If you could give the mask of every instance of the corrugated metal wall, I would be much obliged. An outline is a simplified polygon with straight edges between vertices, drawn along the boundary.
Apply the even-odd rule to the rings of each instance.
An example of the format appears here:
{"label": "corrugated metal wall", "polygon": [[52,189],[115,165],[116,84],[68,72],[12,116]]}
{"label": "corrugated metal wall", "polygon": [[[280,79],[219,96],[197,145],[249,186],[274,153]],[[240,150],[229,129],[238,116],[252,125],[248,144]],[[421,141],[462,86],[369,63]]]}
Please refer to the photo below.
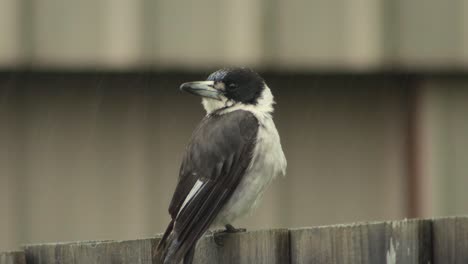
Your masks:
{"label": "corrugated metal wall", "polygon": [[411,1],[371,0],[341,0],[337,1],[319,0],[308,1],[302,0],[248,0],[228,1],[206,0],[184,3],[166,0],[103,0],[99,1],[87,0],[0,0],[0,65],[32,65],[38,67],[100,67],[121,68],[150,65],[157,68],[178,67],[197,69],[222,65],[237,64],[282,68],[323,69],[348,69],[359,70],[373,68],[415,67],[434,68],[446,67],[467,69],[468,61],[468,2],[464,0],[415,0]]}

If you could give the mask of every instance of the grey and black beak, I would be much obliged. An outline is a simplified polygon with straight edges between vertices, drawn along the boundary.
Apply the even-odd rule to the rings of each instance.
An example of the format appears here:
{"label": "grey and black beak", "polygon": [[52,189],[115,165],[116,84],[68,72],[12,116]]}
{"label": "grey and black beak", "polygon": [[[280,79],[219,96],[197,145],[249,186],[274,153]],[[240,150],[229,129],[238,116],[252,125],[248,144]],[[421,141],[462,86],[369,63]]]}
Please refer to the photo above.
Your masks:
{"label": "grey and black beak", "polygon": [[192,94],[204,97],[211,98],[218,100],[221,100],[221,93],[218,89],[214,88],[214,82],[212,81],[198,81],[194,82],[189,82],[185,83],[180,86],[180,90],[185,91]]}

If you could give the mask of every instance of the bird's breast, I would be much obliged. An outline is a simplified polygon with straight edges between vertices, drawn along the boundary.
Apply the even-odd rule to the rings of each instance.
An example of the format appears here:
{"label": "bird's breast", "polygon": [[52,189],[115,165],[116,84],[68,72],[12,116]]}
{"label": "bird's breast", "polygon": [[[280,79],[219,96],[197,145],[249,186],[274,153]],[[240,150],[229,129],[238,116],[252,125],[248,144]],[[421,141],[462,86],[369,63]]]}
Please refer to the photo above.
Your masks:
{"label": "bird's breast", "polygon": [[250,213],[257,205],[264,191],[268,185],[277,175],[285,173],[286,165],[286,160],[283,153],[278,133],[273,121],[270,117],[263,119],[259,119],[259,128],[251,162],[244,175],[241,181],[229,200],[223,208],[214,222],[212,226],[217,227],[231,223],[235,220]]}

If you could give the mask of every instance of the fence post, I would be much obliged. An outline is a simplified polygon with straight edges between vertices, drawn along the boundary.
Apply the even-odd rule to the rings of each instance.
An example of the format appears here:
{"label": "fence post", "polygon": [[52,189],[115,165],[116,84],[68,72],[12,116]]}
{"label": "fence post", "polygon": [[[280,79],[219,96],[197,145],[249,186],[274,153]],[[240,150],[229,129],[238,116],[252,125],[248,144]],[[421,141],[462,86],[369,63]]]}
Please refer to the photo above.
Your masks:
{"label": "fence post", "polygon": [[148,239],[144,239],[124,241],[105,241],[62,243],[49,244],[31,245],[24,247],[27,264],[49,264],[58,263],[62,264],[73,263],[100,263],[104,264],[121,263],[144,264],[152,264],[152,251],[157,243],[158,239],[154,238]]}
{"label": "fence post", "polygon": [[434,238],[433,242],[434,248],[434,263],[468,264],[468,217],[452,217],[450,218],[433,219],[433,234]]}
{"label": "fence post", "polygon": [[0,253],[0,264],[26,264],[26,262],[24,252],[20,251],[16,251],[14,252],[10,252]]}
{"label": "fence post", "polygon": [[[369,264],[374,263],[397,264],[411,264],[422,263],[443,264],[447,263],[462,264],[468,263],[468,217],[453,217],[448,218],[421,220],[408,220],[388,222],[376,222],[294,229],[277,229],[253,231],[231,234],[226,234],[221,237],[223,243],[222,247],[216,244],[211,233],[204,236],[198,244],[195,253],[194,264],[209,263],[272,263],[304,263]],[[123,263],[149,264],[157,263],[152,257],[159,238],[144,239],[124,241],[92,241],[30,245],[23,247],[24,252],[12,252],[0,253],[0,264],[59,264],[98,263],[102,264]]]}
{"label": "fence post", "polygon": [[217,263],[229,264],[248,263],[257,263],[280,264],[289,263],[290,256],[289,255],[290,248],[289,241],[289,231],[286,229],[271,229],[231,234],[227,234],[223,240],[223,246],[220,246],[215,243],[212,235],[205,236],[199,243],[197,247],[194,259],[194,264]]}
{"label": "fence post", "polygon": [[314,263],[318,264],[333,263],[359,263],[363,264],[380,263],[394,264],[427,263],[431,262],[432,255],[431,220],[403,220],[405,221],[388,222],[366,223],[346,225],[341,225],[291,230],[291,263],[297,264],[302,263]]}

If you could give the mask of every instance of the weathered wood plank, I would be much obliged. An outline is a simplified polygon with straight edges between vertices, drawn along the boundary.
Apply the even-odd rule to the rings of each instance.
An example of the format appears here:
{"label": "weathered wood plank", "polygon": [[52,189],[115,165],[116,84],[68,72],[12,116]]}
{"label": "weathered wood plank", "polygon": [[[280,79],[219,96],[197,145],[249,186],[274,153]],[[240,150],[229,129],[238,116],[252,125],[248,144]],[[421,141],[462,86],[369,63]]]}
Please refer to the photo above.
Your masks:
{"label": "weathered wood plank", "polygon": [[397,263],[401,264],[426,263],[432,263],[431,259],[432,253],[431,222],[428,220],[406,220],[404,221],[388,222],[368,223],[309,228],[311,229],[299,229],[290,231],[291,239],[291,263],[313,263],[320,264],[325,263],[348,264],[385,263],[390,264]]}
{"label": "weathered wood plank", "polygon": [[[104,264],[111,263],[129,263],[148,264],[157,262],[152,260],[152,254],[159,240],[157,239],[140,239],[142,240],[123,241],[80,242],[32,245],[25,246],[26,258],[28,264],[65,263],[100,263]],[[226,264],[233,263],[289,263],[289,231],[286,229],[278,229],[276,230],[264,230],[223,235],[221,238],[223,242],[223,246],[218,246],[214,241],[212,234],[208,234],[198,243],[195,254],[194,263],[222,263]]]}
{"label": "weathered wood plank", "polygon": [[196,250],[193,264],[218,263],[228,264],[233,263],[252,263],[285,264],[289,263],[289,231],[286,229],[272,229],[238,233],[234,234],[227,234],[222,237],[223,246],[220,246],[215,243],[212,235],[206,235],[199,243]]}
{"label": "weathered wood plank", "polygon": [[0,264],[26,264],[25,255],[23,251],[16,251],[14,252],[8,252],[0,253]]}
{"label": "weathered wood plank", "polygon": [[[157,244],[158,239],[141,239],[143,240],[123,241],[81,242],[69,243],[47,244],[33,245],[25,246],[26,258],[29,264],[62,263],[137,263],[144,264],[157,263],[152,261],[152,252]],[[237,263],[289,263],[289,232],[285,229],[270,230],[247,232],[235,234],[228,234],[222,237],[223,246],[215,245],[212,235],[209,234],[203,238],[197,246],[194,263]]]}
{"label": "weathered wood plank", "polygon": [[[364,223],[288,230],[284,229],[254,231],[232,234],[227,234],[222,237],[223,246],[217,245],[210,233],[203,238],[196,247],[194,264],[209,263],[313,263],[362,264],[371,263],[402,264],[425,263],[468,263],[468,217],[454,217],[434,220],[409,220],[390,222]],[[138,263],[143,264],[158,263],[151,258],[160,238],[151,238],[128,241],[99,241],[33,245],[25,246],[23,252],[0,253],[0,264],[91,263]]]}
{"label": "weathered wood plank", "polygon": [[65,243],[51,244],[29,245],[24,247],[27,264],[51,264],[55,263],[59,264],[75,263],[102,264],[125,263],[148,264],[152,264],[152,252],[159,239],[151,238],[149,239],[144,239],[124,241],[113,241],[85,242]]}
{"label": "weathered wood plank", "polygon": [[464,264],[468,263],[468,217],[452,217],[450,218],[437,219],[433,220],[433,240],[434,264],[440,264],[450,263],[453,264]]}

